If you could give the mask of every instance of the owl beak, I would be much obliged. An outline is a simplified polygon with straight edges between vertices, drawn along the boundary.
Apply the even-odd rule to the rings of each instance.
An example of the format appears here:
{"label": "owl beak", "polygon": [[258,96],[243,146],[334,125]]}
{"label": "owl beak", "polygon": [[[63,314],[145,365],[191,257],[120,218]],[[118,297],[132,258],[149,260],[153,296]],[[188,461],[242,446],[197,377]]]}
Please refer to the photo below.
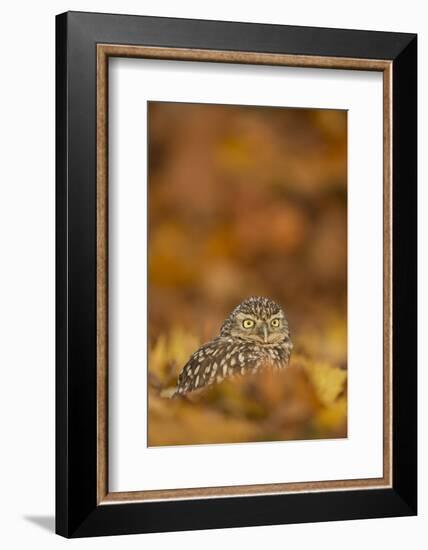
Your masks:
{"label": "owl beak", "polygon": [[269,342],[268,341],[268,331],[267,326],[265,323],[263,326],[263,338],[265,343]]}

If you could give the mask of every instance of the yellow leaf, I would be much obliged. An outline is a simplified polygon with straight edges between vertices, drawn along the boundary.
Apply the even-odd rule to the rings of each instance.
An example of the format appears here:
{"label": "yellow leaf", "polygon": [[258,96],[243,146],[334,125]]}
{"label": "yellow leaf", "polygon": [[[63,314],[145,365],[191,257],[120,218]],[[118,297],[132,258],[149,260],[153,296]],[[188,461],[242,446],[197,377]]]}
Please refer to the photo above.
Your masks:
{"label": "yellow leaf", "polygon": [[347,401],[345,397],[338,398],[334,403],[320,411],[316,419],[316,423],[319,429],[324,430],[333,430],[337,428],[341,427],[346,420],[347,414]]}
{"label": "yellow leaf", "polygon": [[328,405],[335,401],[342,391],[343,391],[347,377],[347,371],[329,365],[325,363],[306,363],[303,366],[309,378],[315,389],[317,396],[324,405]]}

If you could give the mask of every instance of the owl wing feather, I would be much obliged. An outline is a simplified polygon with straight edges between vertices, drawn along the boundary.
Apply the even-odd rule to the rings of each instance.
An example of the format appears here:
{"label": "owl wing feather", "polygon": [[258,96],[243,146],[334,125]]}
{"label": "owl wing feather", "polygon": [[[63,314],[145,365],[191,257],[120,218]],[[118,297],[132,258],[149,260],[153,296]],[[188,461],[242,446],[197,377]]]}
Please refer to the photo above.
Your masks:
{"label": "owl wing feather", "polygon": [[194,391],[215,382],[220,382],[227,374],[226,359],[230,349],[231,339],[219,337],[205,344],[194,352],[182,370],[178,378],[176,394],[182,394]]}
{"label": "owl wing feather", "polygon": [[204,345],[192,354],[192,355],[182,370],[178,378],[177,387],[175,395],[182,395],[199,389],[211,384],[220,382],[226,378],[238,374],[243,374],[251,372],[256,372],[265,365],[263,364],[269,362],[269,357],[263,354],[259,346],[253,345],[246,342],[238,342],[233,338],[221,336]]}

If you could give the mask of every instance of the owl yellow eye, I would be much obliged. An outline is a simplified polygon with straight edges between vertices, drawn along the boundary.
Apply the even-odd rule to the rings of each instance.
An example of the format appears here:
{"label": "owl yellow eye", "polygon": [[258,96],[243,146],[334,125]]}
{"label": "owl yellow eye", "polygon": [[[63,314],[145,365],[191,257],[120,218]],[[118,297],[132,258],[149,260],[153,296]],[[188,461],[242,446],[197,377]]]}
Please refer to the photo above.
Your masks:
{"label": "owl yellow eye", "polygon": [[252,328],[254,325],[255,324],[253,320],[249,319],[245,319],[243,322],[243,327],[247,329]]}
{"label": "owl yellow eye", "polygon": [[275,328],[279,327],[280,323],[279,319],[276,318],[271,321],[271,326]]}

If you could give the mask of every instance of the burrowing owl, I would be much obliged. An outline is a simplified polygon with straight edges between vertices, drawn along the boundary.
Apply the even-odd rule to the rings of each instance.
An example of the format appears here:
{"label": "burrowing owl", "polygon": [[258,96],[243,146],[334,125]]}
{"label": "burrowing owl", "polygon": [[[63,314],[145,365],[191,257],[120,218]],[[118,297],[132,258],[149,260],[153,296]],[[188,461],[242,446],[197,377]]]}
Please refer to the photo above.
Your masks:
{"label": "burrowing owl", "polygon": [[250,297],[237,306],[221,326],[220,335],[194,352],[182,370],[178,378],[177,386],[174,396],[194,391],[211,384],[221,382],[224,378],[239,374],[254,373],[265,367],[280,369],[288,365],[293,346],[290,337],[290,333],[287,320],[283,311],[280,306],[270,299],[262,297]]}

